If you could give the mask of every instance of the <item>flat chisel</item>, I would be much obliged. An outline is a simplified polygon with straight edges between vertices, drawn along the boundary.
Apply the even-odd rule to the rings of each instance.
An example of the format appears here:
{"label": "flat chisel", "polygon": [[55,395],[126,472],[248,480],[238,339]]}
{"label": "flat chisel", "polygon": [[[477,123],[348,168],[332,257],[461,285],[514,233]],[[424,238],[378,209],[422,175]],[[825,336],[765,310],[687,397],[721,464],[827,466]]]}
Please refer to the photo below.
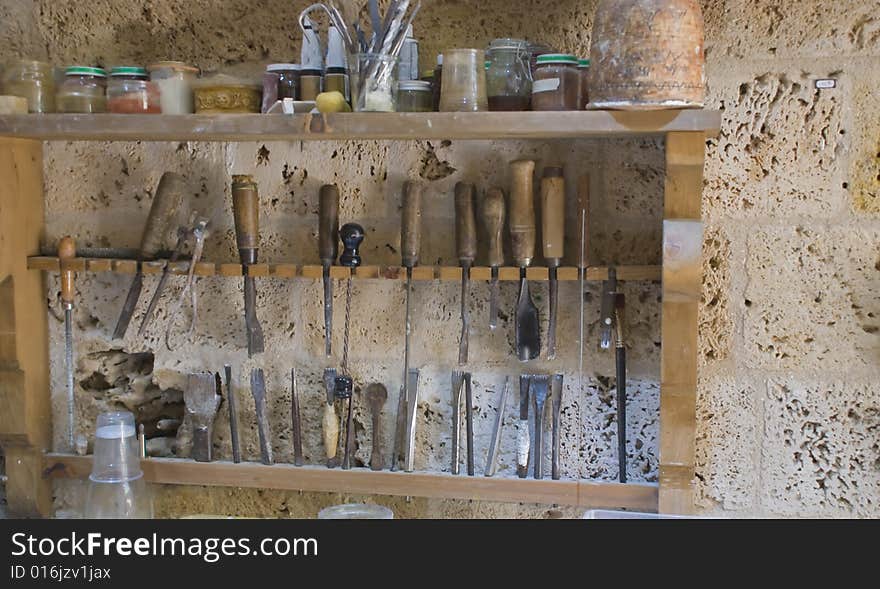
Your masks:
{"label": "flat chisel", "polygon": [[241,463],[241,454],[239,438],[238,425],[237,404],[236,395],[233,382],[231,365],[224,365],[224,373],[226,384],[227,399],[229,418],[231,442],[233,458],[234,463]]}
{"label": "flat chisel", "polygon": [[562,407],[564,376],[561,374],[557,374],[552,377],[551,390],[552,414],[552,446],[551,471],[553,480],[560,480],[560,474],[561,411]]}
{"label": "flat chisel", "polygon": [[251,176],[245,175],[233,175],[232,192],[236,240],[241,262],[244,282],[245,319],[247,334],[248,357],[264,352],[263,332],[256,313],[256,286],[254,277],[250,275],[250,266],[257,263],[259,246],[259,201],[257,185]]}
{"label": "flat chisel", "polygon": [[415,436],[418,402],[418,395],[419,373],[419,369],[410,369],[407,378],[407,396],[406,400],[407,414],[404,469],[407,472],[412,472],[414,468],[415,446]]}
{"label": "flat chisel", "polygon": [[212,435],[214,422],[221,399],[216,393],[217,380],[214,374],[209,372],[200,372],[188,375],[186,391],[184,393],[185,410],[193,429],[193,434],[191,457],[198,462],[211,462],[213,458]]}
{"label": "flat chisel", "polygon": [[519,399],[520,403],[519,422],[519,428],[517,436],[517,474],[519,478],[525,478],[528,472],[530,445],[529,422],[528,418],[529,414],[529,392],[531,379],[529,375],[520,375],[519,382]]}
{"label": "flat chisel", "polygon": [[520,287],[515,319],[515,341],[517,356],[520,361],[524,362],[537,358],[540,354],[541,345],[540,334],[540,325],[537,308],[531,298],[526,273],[534,257],[536,233],[533,178],[535,162],[531,160],[518,160],[511,163],[512,180],[509,209],[509,227],[513,257],[520,270]]}
{"label": "flat chisel", "polygon": [[497,469],[498,453],[500,446],[501,434],[504,421],[504,415],[510,388],[510,384],[509,377],[505,377],[504,383],[500,398],[498,403],[496,419],[486,461],[485,476],[494,476]]}
{"label": "flat chisel", "polygon": [[482,221],[488,238],[488,263],[491,269],[489,316],[489,326],[492,331],[497,328],[499,298],[499,267],[504,264],[503,243],[503,230],[505,218],[504,192],[498,188],[492,188],[486,194],[482,201],[481,210]]}
{"label": "flat chisel", "polygon": [[294,367],[291,371],[291,413],[292,435],[294,458],[294,464],[301,467],[304,463],[302,437],[302,423],[296,375],[296,370]]}
{"label": "flat chisel", "polygon": [[67,236],[61,239],[58,246],[58,255],[60,264],[61,294],[62,307],[64,311],[66,385],[67,395],[68,423],[68,443],[71,453],[75,450],[74,438],[75,426],[74,352],[73,345],[73,311],[75,296],[73,261],[76,257],[76,247],[74,238]]}
{"label": "flat chisel", "polygon": [[258,368],[251,371],[251,392],[254,399],[261,456],[261,462],[266,465],[271,465],[274,463],[271,443],[271,434],[268,419],[266,392],[263,370]]}
{"label": "flat chisel", "polygon": [[616,358],[616,377],[618,424],[618,445],[619,483],[627,483],[626,465],[627,461],[626,438],[626,356],[625,329],[625,297],[623,293],[617,292],[614,296],[614,315],[616,342],[615,346]]}
{"label": "flat chisel", "polygon": [[582,399],[584,392],[583,385],[585,338],[585,282],[589,259],[589,239],[588,226],[589,204],[589,192],[590,178],[588,174],[583,174],[578,181],[577,208],[577,219],[579,231],[578,271],[579,291],[579,302],[578,306],[579,312],[578,345],[579,349],[578,358],[578,394]]}
{"label": "flat chisel", "polygon": [[534,375],[531,380],[530,389],[530,396],[532,400],[534,409],[534,432],[535,436],[534,447],[534,479],[543,479],[543,467],[544,449],[543,440],[544,425],[546,414],[546,402],[549,391],[549,377],[546,375]]}
{"label": "flat chisel", "polygon": [[404,365],[403,378],[404,382],[402,396],[405,401],[407,394],[407,382],[410,365],[411,309],[411,299],[413,267],[418,265],[419,259],[421,235],[421,207],[422,185],[414,182],[407,182],[404,187],[402,202],[401,237],[401,261],[406,270],[405,333]]}
{"label": "flat chisel", "polygon": [[460,182],[455,185],[456,238],[457,254],[462,271],[461,288],[461,331],[459,348],[458,365],[465,365],[468,361],[468,331],[469,327],[468,310],[468,291],[471,268],[475,259],[477,246],[475,210],[475,187],[471,184]]}
{"label": "flat chisel", "polygon": [[557,271],[564,254],[565,181],[562,166],[549,166],[544,169],[541,187],[542,235],[543,253],[549,272],[549,321],[547,343],[547,359],[554,359],[556,355],[556,337],[558,302],[558,288]]}
{"label": "flat chisel", "polygon": [[319,254],[322,265],[324,301],[325,353],[327,357],[331,357],[333,302],[333,282],[330,275],[330,270],[335,261],[338,254],[338,241],[339,223],[338,219],[339,201],[339,193],[336,185],[326,185],[321,187],[319,195]]}
{"label": "flat chisel", "polygon": [[171,172],[165,172],[161,178],[150,208],[145,228],[142,236],[136,273],[133,279],[124,305],[113,334],[113,339],[123,339],[138,302],[143,283],[143,277],[141,262],[147,260],[152,260],[164,246],[166,237],[169,229],[178,225],[176,221],[186,188],[185,181],[181,175]]}

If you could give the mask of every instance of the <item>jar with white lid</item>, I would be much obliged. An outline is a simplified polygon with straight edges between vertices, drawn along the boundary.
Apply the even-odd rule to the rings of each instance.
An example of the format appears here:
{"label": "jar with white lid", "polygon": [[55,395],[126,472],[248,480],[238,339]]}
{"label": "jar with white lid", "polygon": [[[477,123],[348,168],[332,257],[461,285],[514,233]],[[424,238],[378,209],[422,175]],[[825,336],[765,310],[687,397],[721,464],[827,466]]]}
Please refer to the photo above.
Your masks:
{"label": "jar with white lid", "polygon": [[151,80],[157,84],[160,96],[161,113],[166,114],[190,114],[194,112],[193,85],[199,73],[199,69],[179,61],[163,61],[152,64],[147,67]]}
{"label": "jar with white lid", "polygon": [[107,109],[106,93],[107,83],[107,75],[104,69],[95,67],[79,66],[71,66],[66,69],[65,78],[56,95],[56,108],[58,113],[104,113]]}

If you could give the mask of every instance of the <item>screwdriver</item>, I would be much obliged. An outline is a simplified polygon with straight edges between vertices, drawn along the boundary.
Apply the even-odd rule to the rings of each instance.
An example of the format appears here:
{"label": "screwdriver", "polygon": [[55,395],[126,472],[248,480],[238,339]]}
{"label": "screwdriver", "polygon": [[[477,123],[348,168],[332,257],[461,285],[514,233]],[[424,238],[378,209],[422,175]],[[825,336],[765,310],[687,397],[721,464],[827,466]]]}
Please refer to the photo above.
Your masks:
{"label": "screwdriver", "polygon": [[455,187],[456,235],[457,253],[462,271],[461,294],[461,317],[462,327],[460,339],[458,365],[465,365],[468,361],[468,320],[467,298],[469,285],[470,271],[476,255],[476,225],[474,207],[474,185],[462,182],[458,182]]}
{"label": "screwdriver", "polygon": [[553,360],[556,355],[556,336],[558,301],[558,288],[557,271],[564,253],[564,225],[565,183],[562,166],[547,166],[544,170],[541,182],[542,236],[543,244],[543,254],[549,270],[549,316],[547,354],[547,360]]}
{"label": "screwdriver", "polygon": [[76,256],[76,249],[75,240],[69,235],[60,240],[58,248],[58,255],[60,263],[61,279],[61,298],[65,319],[65,354],[68,419],[68,440],[70,451],[74,451],[75,411],[74,380],[74,362],[72,313],[74,305],[75,293],[74,283],[75,273],[72,266]]}
{"label": "screwdriver", "polygon": [[482,219],[488,238],[488,263],[491,269],[490,294],[490,309],[489,326],[492,331],[497,327],[499,299],[499,267],[503,265],[504,261],[502,234],[505,220],[504,193],[500,188],[492,188],[487,193],[482,201],[481,212]]}
{"label": "screwdriver", "polygon": [[325,342],[325,353],[326,357],[331,357],[332,323],[333,285],[330,275],[330,269],[336,259],[338,251],[338,238],[339,226],[338,222],[339,194],[336,185],[326,185],[321,187],[319,195],[319,255],[321,260],[323,271],[324,304]]}

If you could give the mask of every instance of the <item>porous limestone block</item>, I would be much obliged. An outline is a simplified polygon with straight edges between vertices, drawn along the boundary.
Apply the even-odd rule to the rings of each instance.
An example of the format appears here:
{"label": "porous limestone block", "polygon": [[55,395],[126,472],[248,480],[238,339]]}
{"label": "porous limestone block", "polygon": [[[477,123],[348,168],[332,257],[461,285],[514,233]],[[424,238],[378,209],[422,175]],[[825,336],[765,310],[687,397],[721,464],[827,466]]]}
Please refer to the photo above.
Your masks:
{"label": "porous limestone block", "polygon": [[852,147],[847,187],[850,195],[853,209],[857,214],[866,214],[876,218],[880,213],[880,138],[880,74],[870,67],[876,63],[875,59],[859,61],[862,66],[850,80],[853,99],[849,115],[851,121],[849,125]]}
{"label": "porous limestone block", "polygon": [[733,333],[733,310],[729,304],[732,286],[730,273],[731,261],[731,247],[730,240],[722,227],[710,226],[704,230],[702,270],[703,274],[702,289],[699,313],[699,337],[700,361],[702,366],[726,359],[730,356]]}

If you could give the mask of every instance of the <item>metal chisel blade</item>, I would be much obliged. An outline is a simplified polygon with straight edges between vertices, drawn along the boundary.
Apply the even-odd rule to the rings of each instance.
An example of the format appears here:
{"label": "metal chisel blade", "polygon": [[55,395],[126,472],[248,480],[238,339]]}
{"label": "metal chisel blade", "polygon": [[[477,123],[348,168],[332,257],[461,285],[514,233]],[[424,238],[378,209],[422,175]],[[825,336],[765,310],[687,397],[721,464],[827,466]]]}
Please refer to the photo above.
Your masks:
{"label": "metal chisel blade", "polygon": [[245,316],[247,336],[248,353],[249,357],[264,351],[264,342],[262,329],[256,315],[256,286],[254,277],[245,277],[244,289],[245,305]]}
{"label": "metal chisel blade", "polygon": [[490,314],[489,325],[491,331],[497,328],[498,311],[499,301],[499,270],[497,266],[492,266],[491,269],[490,294]]}
{"label": "metal chisel blade", "polygon": [[556,335],[557,321],[558,299],[558,292],[557,267],[549,267],[549,295],[550,301],[547,350],[547,359],[551,360],[556,358]]}
{"label": "metal chisel blade", "polygon": [[270,438],[270,434],[266,403],[265,381],[262,369],[254,369],[251,373],[251,392],[255,402],[255,406],[262,463],[266,465],[270,465],[274,463]]}
{"label": "metal chisel blade", "polygon": [[525,270],[523,267],[521,274],[519,299],[516,312],[515,336],[518,359],[523,362],[535,359],[540,355],[540,328],[537,308],[531,298],[528,283],[525,277]]}
{"label": "metal chisel blade", "polygon": [[143,284],[143,275],[139,268],[134,277],[113,334],[113,339],[123,339],[139,299]]}
{"label": "metal chisel blade", "polygon": [[412,472],[414,467],[415,439],[415,434],[418,400],[419,369],[410,369],[407,378],[407,416],[405,448],[405,472]]}
{"label": "metal chisel blade", "polygon": [[498,450],[500,446],[501,433],[504,419],[504,415],[510,388],[510,384],[509,377],[506,377],[497,409],[497,413],[486,461],[485,476],[494,476],[497,469],[497,464]]}
{"label": "metal chisel blade", "polygon": [[64,312],[65,316],[65,352],[66,374],[66,381],[68,408],[68,440],[70,452],[74,451],[74,434],[75,426],[74,422],[75,414],[74,378],[72,320],[72,309],[66,308]]}
{"label": "metal chisel blade", "polygon": [[323,269],[324,310],[325,342],[325,357],[331,357],[332,339],[333,298],[333,283],[330,274],[329,266],[325,265]]}
{"label": "metal chisel blade", "polygon": [[459,350],[458,365],[465,365],[468,361],[468,342],[469,320],[467,304],[467,299],[469,287],[470,266],[462,266],[461,297],[461,329]]}

